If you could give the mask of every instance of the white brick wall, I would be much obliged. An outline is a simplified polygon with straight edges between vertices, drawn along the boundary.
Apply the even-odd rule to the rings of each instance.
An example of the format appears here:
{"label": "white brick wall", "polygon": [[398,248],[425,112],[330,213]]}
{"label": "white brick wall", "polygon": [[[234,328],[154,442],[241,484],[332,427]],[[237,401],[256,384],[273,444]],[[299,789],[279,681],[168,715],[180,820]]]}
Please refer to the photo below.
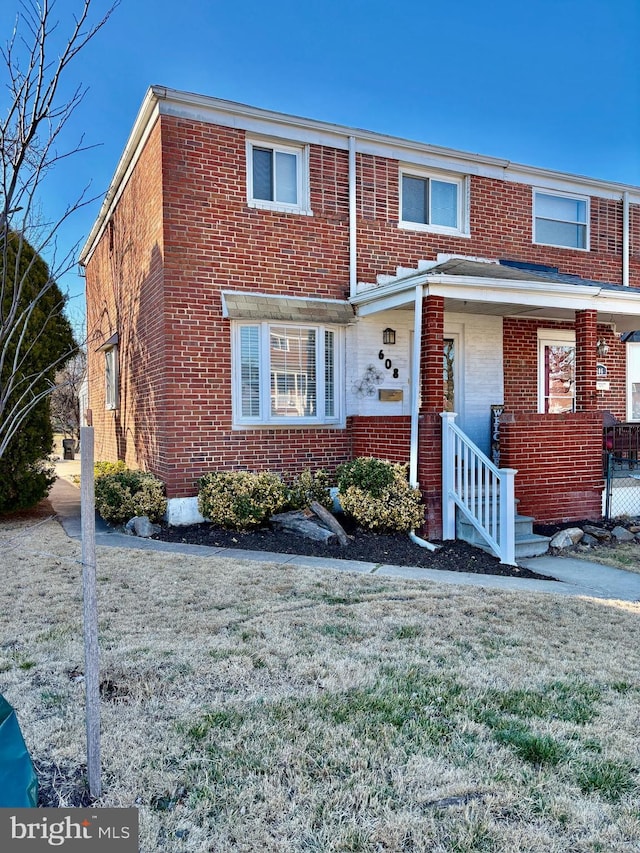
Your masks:
{"label": "white brick wall", "polygon": [[[410,415],[411,397],[411,347],[413,324],[413,310],[394,310],[362,319],[347,329],[346,399],[348,415],[378,416],[383,415]],[[503,403],[503,366],[502,319],[497,317],[447,313],[445,317],[445,334],[456,334],[460,343],[459,360],[459,394],[463,404],[458,420],[459,425],[487,455],[490,449],[490,405]],[[372,395],[368,395],[362,386],[369,365],[382,374],[382,383],[371,385]],[[403,402],[381,402],[378,398],[378,389],[402,389]],[[396,330],[396,345],[382,344],[382,333],[387,326]],[[386,358],[391,358],[392,369],[384,368]],[[398,379],[393,378],[393,368],[398,368]],[[385,360],[378,359],[380,350],[384,352]]]}
{"label": "white brick wall", "polygon": [[479,447],[489,456],[490,446],[490,405],[503,403],[503,351],[502,318],[491,316],[445,313],[445,333],[455,331],[459,332],[462,347],[461,374],[463,409],[459,414],[458,422],[460,426]]}
{"label": "white brick wall", "polygon": [[[346,400],[347,414],[367,416],[396,415],[409,415],[411,410],[410,393],[410,368],[411,334],[413,327],[413,311],[397,310],[382,313],[362,319],[347,329]],[[402,402],[381,402],[378,398],[378,389],[401,389],[403,393]],[[382,382],[368,386],[373,393],[369,396],[363,386],[369,365],[382,375]],[[383,330],[388,327],[396,330],[396,344],[392,345],[383,345]],[[385,367],[385,359],[390,359],[392,363],[390,370]],[[393,370],[398,369],[398,378],[393,378]],[[379,358],[380,349],[384,352],[384,360]]]}

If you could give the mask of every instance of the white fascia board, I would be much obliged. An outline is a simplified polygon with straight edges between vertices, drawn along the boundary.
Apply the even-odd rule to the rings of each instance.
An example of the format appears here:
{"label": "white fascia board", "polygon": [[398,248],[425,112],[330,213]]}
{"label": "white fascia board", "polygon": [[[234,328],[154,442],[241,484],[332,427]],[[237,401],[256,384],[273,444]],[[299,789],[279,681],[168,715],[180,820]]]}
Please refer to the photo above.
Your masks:
{"label": "white fascia board", "polygon": [[603,312],[640,316],[640,291],[635,294],[610,291],[602,288],[551,282],[547,283],[522,280],[489,279],[485,277],[431,276],[427,272],[358,295],[350,301],[358,307],[358,316],[364,316],[406,304],[413,299],[416,285],[425,285],[428,294],[461,301],[470,301],[575,310],[596,310]]}
{"label": "white fascia board", "polygon": [[634,186],[582,176],[512,163],[506,168],[503,178],[508,181],[532,186],[541,189],[546,189],[573,194],[588,195],[606,199],[619,201],[625,192],[629,192],[630,203],[640,204],[640,189]]}
{"label": "white fascia board", "polygon": [[158,102],[150,88],[146,94],[129,137],[114,174],[95,222],[80,253],[79,260],[80,265],[86,266],[92,255],[101,237],[105,227],[124,189],[159,115]]}
{"label": "white fascia board", "polygon": [[413,305],[415,297],[415,288],[409,290],[405,288],[396,293],[384,295],[373,301],[354,302],[357,308],[357,317],[363,317],[368,316],[392,309]]}

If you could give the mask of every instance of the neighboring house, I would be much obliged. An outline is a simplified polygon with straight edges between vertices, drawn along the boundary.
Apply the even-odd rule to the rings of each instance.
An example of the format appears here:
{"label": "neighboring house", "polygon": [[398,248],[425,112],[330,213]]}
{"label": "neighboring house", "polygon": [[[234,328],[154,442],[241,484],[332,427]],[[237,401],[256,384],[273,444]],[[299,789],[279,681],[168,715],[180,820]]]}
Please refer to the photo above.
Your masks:
{"label": "neighboring house", "polygon": [[[329,468],[360,454],[410,463],[410,478],[421,487],[427,510],[426,536],[452,536],[450,512],[454,501],[479,517],[472,505],[493,475],[463,436],[488,455],[499,450],[500,466],[517,470],[515,490],[521,512],[547,522],[600,516],[602,503],[602,411],[640,424],[640,342],[625,337],[640,328],[640,188],[562,173],[156,87],[148,91],[101,211],[82,253],[87,286],[90,402],[96,433],[96,459],[119,459],[152,472],[165,481],[172,523],[197,520],[197,479],[213,469],[267,469],[288,475],[307,468]],[[443,499],[442,411],[455,412],[461,435],[444,430],[456,443],[445,459]]]}

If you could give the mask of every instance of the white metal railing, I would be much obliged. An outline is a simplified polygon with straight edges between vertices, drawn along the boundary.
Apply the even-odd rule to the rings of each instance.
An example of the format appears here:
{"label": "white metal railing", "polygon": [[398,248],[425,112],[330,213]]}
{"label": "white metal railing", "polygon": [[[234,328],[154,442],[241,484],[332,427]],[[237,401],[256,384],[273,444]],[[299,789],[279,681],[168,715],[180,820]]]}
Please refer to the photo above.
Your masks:
{"label": "white metal railing", "polygon": [[504,564],[515,565],[515,505],[514,482],[516,470],[507,468],[499,469],[491,461],[465,434],[455,423],[456,413],[443,412],[442,450],[443,516],[443,539],[456,539],[456,506]]}

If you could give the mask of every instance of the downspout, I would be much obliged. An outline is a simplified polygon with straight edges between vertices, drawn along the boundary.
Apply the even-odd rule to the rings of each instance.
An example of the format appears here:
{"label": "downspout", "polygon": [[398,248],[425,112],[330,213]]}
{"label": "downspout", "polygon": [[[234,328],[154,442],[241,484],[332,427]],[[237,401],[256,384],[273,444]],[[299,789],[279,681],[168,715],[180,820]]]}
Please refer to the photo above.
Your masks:
{"label": "downspout", "polygon": [[349,290],[351,298],[355,297],[357,292],[357,248],[356,227],[357,223],[356,190],[356,137],[350,136],[348,140],[349,145],[348,152],[349,194]]}
{"label": "downspout", "polygon": [[[414,328],[412,386],[411,393],[410,461],[409,466],[409,481],[412,488],[418,488],[418,441],[420,398],[420,376],[421,358],[423,285],[417,285],[415,289],[414,306]],[[408,534],[412,542],[431,551],[436,551],[439,547],[418,536],[413,529]]]}
{"label": "downspout", "polygon": [[622,263],[622,282],[623,286],[629,286],[629,268],[630,246],[630,215],[629,192],[625,191],[623,194],[623,243],[622,250],[623,254]]}

